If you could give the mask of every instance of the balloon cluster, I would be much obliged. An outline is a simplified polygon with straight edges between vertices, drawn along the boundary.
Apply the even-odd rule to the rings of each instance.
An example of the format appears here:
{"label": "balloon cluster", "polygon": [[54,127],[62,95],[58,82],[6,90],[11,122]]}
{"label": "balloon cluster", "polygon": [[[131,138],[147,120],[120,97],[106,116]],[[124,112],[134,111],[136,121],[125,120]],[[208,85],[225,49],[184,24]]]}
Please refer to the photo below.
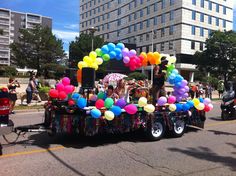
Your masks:
{"label": "balloon cluster", "polygon": [[54,99],[64,100],[68,98],[68,95],[72,94],[73,91],[74,93],[75,87],[72,85],[70,85],[70,79],[68,77],[64,77],[61,82],[56,85],[56,89],[51,89],[49,92],[49,96]]}
{"label": "balloon cluster", "polygon": [[167,74],[168,78],[167,79],[170,84],[174,85],[174,89],[173,94],[176,98],[176,101],[179,102],[184,98],[187,98],[188,96],[189,89],[188,85],[188,81],[183,78],[175,68],[174,64],[172,64],[167,66]]}

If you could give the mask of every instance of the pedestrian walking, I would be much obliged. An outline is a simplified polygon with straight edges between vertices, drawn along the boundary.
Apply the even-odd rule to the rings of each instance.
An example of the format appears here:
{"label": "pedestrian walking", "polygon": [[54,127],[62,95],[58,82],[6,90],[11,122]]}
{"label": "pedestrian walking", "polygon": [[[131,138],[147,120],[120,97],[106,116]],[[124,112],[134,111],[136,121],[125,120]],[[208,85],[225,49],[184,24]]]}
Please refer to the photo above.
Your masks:
{"label": "pedestrian walking", "polygon": [[29,80],[29,81],[28,85],[26,89],[27,99],[27,105],[31,105],[30,104],[32,100],[33,93],[37,90],[35,82],[35,78],[33,75]]}
{"label": "pedestrian walking", "polygon": [[13,78],[9,78],[9,82],[7,86],[9,91],[10,107],[10,113],[14,114],[14,110],[13,112],[15,105],[15,103],[17,99],[16,88],[18,87],[19,89],[20,85],[19,82]]}

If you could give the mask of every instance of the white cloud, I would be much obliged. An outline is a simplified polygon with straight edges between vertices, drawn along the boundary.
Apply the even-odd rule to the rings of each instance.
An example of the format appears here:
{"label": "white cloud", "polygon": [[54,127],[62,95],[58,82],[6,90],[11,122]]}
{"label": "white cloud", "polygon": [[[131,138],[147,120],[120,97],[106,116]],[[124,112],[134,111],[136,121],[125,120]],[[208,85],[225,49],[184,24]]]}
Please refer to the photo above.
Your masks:
{"label": "white cloud", "polygon": [[63,40],[64,43],[69,43],[69,42],[74,40],[76,36],[79,36],[79,32],[72,31],[58,30],[56,29],[51,31],[54,33],[52,34],[57,35],[55,36]]}
{"label": "white cloud", "polygon": [[236,9],[236,1],[234,0],[234,9]]}
{"label": "white cloud", "polygon": [[79,28],[79,25],[77,24],[68,24],[70,25],[65,25],[64,28],[68,29],[75,30]]}

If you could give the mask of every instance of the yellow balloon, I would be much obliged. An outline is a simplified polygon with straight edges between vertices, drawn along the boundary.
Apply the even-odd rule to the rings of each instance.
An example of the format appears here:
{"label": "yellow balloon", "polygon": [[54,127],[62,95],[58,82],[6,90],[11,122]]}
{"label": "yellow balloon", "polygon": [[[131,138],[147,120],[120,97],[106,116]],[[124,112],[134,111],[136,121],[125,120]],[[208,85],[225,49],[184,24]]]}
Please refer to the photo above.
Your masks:
{"label": "yellow balloon", "polygon": [[206,106],[202,103],[200,103],[195,107],[199,110],[203,110],[205,107]]}
{"label": "yellow balloon", "polygon": [[101,65],[103,63],[103,59],[99,57],[95,59],[97,60],[96,61],[97,65]]}
{"label": "yellow balloon", "polygon": [[95,51],[91,51],[89,55],[89,57],[96,60],[97,54]]}
{"label": "yellow balloon", "polygon": [[197,107],[200,103],[199,99],[195,98],[191,101],[193,101],[195,107],[197,108]]}
{"label": "yellow balloon", "polygon": [[85,67],[87,67],[87,63],[82,61],[78,62],[78,67],[80,70]]}
{"label": "yellow balloon", "polygon": [[172,63],[176,63],[176,57],[175,56],[171,56],[169,62]]}
{"label": "yellow balloon", "polygon": [[93,67],[96,71],[98,69],[98,65],[96,63],[92,63],[91,66],[92,69]]}
{"label": "yellow balloon", "polygon": [[88,65],[92,63],[92,59],[90,57],[86,56],[83,58],[83,60],[86,64],[87,62],[87,66]]}
{"label": "yellow balloon", "polygon": [[155,106],[151,104],[147,104],[149,105],[144,106],[144,110],[149,113],[151,113],[155,111]]}
{"label": "yellow balloon", "polygon": [[154,56],[155,58],[156,64],[160,64],[161,62],[161,56],[158,52],[154,52]]}
{"label": "yellow balloon", "polygon": [[147,98],[143,97],[140,97],[138,101],[138,106],[141,107],[145,107],[147,104]]}
{"label": "yellow balloon", "polygon": [[105,119],[109,121],[112,121],[113,120],[115,116],[113,112],[111,111],[106,111],[105,114]]}
{"label": "yellow balloon", "polygon": [[145,52],[141,52],[141,54],[140,55],[144,57],[146,60],[147,58],[147,54]]}
{"label": "yellow balloon", "polygon": [[174,104],[170,104],[169,106],[169,110],[172,112],[176,110],[176,105]]}

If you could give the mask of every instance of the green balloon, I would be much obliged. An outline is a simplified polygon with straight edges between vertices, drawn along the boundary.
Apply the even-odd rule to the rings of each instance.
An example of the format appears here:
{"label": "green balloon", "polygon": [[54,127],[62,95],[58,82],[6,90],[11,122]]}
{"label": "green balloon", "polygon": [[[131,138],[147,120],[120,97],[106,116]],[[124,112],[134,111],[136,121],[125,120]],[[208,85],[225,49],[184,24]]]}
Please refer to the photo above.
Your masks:
{"label": "green balloon", "polygon": [[105,102],[105,106],[107,109],[111,108],[114,103],[113,99],[111,98],[106,98]]}
{"label": "green balloon", "polygon": [[102,55],[103,54],[101,49],[99,48],[98,47],[95,51],[97,55],[97,56],[101,57]]}
{"label": "green balloon", "polygon": [[110,60],[110,56],[107,54],[103,54],[105,55],[102,55],[103,60],[106,61]]}
{"label": "green balloon", "polygon": [[172,72],[175,68],[174,64],[172,64],[168,66],[167,70],[168,72]]}
{"label": "green balloon", "polygon": [[99,92],[97,96],[97,99],[104,99],[105,95],[103,92]]}

